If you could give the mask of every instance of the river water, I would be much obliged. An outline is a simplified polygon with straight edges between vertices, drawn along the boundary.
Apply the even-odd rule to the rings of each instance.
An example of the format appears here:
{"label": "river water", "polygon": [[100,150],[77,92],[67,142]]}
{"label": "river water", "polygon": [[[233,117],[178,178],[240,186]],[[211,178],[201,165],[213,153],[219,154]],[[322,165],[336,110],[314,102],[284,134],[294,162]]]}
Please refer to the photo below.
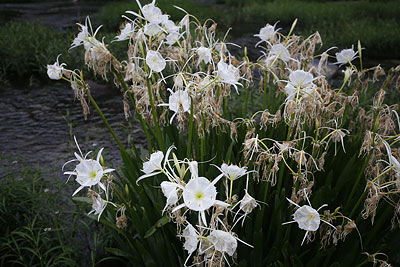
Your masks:
{"label": "river water", "polygon": [[[0,89],[0,162],[2,166],[10,163],[17,166],[21,163],[31,165],[38,164],[42,166],[54,166],[53,175],[62,176],[61,171],[62,164],[73,157],[73,152],[77,151],[73,139],[74,134],[77,138],[83,153],[93,150],[94,151],[104,147],[103,155],[106,162],[116,167],[121,163],[118,147],[115,143],[100,117],[92,106],[87,120],[84,119],[80,102],[75,99],[72,90],[67,83],[52,82],[46,85],[33,88],[7,87]],[[116,89],[111,87],[90,82],[93,96],[121,140],[127,145],[129,136],[134,137],[134,143],[144,143],[144,138],[136,124],[125,120],[121,93]]]}

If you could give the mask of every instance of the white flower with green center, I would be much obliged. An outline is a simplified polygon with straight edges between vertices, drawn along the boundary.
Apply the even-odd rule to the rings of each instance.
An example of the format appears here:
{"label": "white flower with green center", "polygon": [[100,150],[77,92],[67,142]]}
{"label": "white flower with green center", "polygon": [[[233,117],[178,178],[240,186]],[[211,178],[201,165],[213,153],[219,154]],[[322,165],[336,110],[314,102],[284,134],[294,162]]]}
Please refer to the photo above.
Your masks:
{"label": "white flower with green center", "polygon": [[199,177],[193,178],[189,181],[183,189],[183,193],[182,194],[184,202],[183,204],[177,206],[172,212],[174,212],[184,207],[186,207],[191,210],[200,212],[199,215],[199,222],[201,215],[201,220],[206,226],[207,224],[206,219],[204,211],[215,205],[226,207],[230,205],[226,203],[218,200],[216,200],[217,192],[215,185],[215,183],[223,176],[221,175],[214,179],[211,183],[207,178],[203,177]]}
{"label": "white flower with green center", "polygon": [[231,180],[235,180],[247,174],[247,167],[240,167],[236,165],[230,164],[232,165],[228,165],[225,163],[223,163],[220,168],[222,172],[225,176]]}
{"label": "white flower with green center", "polygon": [[[73,171],[64,172],[64,174],[74,175],[76,176],[76,180],[81,186],[74,192],[72,196],[76,194],[85,187],[91,187],[95,185],[99,185],[105,192],[107,191],[105,185],[101,182],[101,178],[106,174],[115,170],[112,169],[103,168],[100,163],[100,159],[103,148],[98,152],[96,160],[90,159],[86,159],[86,158],[75,153],[76,160],[69,161],[66,164],[73,161],[80,161]],[[78,146],[79,152],[80,150]]]}
{"label": "white flower with green center", "polygon": [[65,63],[59,64],[59,59],[60,55],[58,55],[56,61],[53,65],[47,65],[47,73],[50,79],[57,80],[61,79],[63,70],[64,70],[63,66],[67,65]]}
{"label": "white flower with green center", "polygon": [[163,71],[166,66],[166,61],[161,55],[158,51],[149,50],[147,53],[146,58],[146,63],[152,71],[156,72],[160,72]]}
{"label": "white flower with green center", "polygon": [[357,56],[358,52],[354,52],[353,47],[349,49],[345,49],[335,54],[337,62],[335,64],[343,65],[348,63],[351,64],[351,60],[352,61],[357,58]]}
{"label": "white flower with green center", "polygon": [[234,256],[233,255],[236,250],[237,246],[237,241],[233,235],[227,232],[220,230],[213,230],[207,238],[212,244],[215,250],[220,252],[222,253],[226,253],[230,256]]}
{"label": "white flower with green center", "polygon": [[309,205],[306,205],[300,206],[291,200],[287,198],[287,200],[298,208],[293,215],[294,220],[292,221],[286,222],[281,224],[283,225],[291,223],[297,223],[300,229],[306,230],[306,232],[302,242],[301,244],[302,246],[308,234],[308,232],[312,231],[316,231],[319,227],[320,223],[320,221],[322,221],[327,224],[336,229],[333,225],[326,221],[320,218],[318,211],[322,208],[328,205],[326,204],[325,204],[320,207],[316,210],[312,207],[310,202],[307,196],[306,191],[304,191],[307,201]]}
{"label": "white flower with green center", "polygon": [[183,191],[183,197],[186,207],[192,210],[197,211],[203,211],[208,209],[213,206],[216,200],[217,191],[215,186],[209,180],[204,177],[199,177],[190,180]]}

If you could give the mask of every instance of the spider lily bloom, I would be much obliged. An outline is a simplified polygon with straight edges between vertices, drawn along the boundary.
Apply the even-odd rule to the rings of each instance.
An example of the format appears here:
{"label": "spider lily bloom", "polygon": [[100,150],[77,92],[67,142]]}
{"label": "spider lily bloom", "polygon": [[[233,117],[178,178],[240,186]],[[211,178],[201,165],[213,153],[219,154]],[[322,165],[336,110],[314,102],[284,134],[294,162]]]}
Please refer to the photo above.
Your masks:
{"label": "spider lily bloom", "polygon": [[146,173],[140,177],[136,180],[136,184],[137,183],[141,180],[161,173],[163,169],[162,162],[164,158],[164,154],[162,151],[158,151],[156,152],[155,152],[150,155],[150,159],[146,162],[143,163],[143,167],[142,172]]}
{"label": "spider lily bloom", "polygon": [[275,26],[276,26],[278,22],[276,22],[275,25],[271,26],[273,25],[268,24],[264,27],[260,29],[259,34],[255,34],[254,36],[258,37],[262,40],[255,45],[257,47],[261,42],[268,41],[274,39],[274,38],[276,34],[279,30],[275,30]]}
{"label": "spider lily bloom", "polygon": [[59,58],[61,54],[57,56],[56,62],[52,65],[47,65],[47,73],[50,79],[57,80],[61,79],[63,70],[64,70],[63,66],[67,65],[65,63],[59,64]]}
{"label": "spider lily bloom", "polygon": [[221,252],[222,254],[226,253],[230,256],[234,256],[233,255],[236,250],[237,246],[237,241],[233,235],[227,232],[220,230],[213,230],[207,238],[212,244],[215,250]]}
{"label": "spider lily bloom", "polygon": [[300,206],[291,200],[287,198],[288,202],[294,205],[298,208],[294,214],[293,215],[294,220],[292,221],[286,222],[281,224],[283,225],[291,223],[298,223],[299,228],[307,231],[306,232],[301,244],[302,246],[308,234],[308,232],[312,231],[316,231],[319,227],[320,223],[320,221],[322,221],[332,227],[336,230],[337,229],[333,225],[326,221],[320,218],[318,211],[322,208],[328,205],[326,204],[325,204],[320,207],[316,210],[312,207],[310,202],[305,191],[304,191],[307,201],[309,205],[306,205]]}
{"label": "spider lily bloom", "polygon": [[395,173],[396,178],[400,178],[400,164],[398,160],[393,156],[390,146],[385,140],[382,140],[383,145],[384,144],[388,154],[389,160],[390,165],[393,166]]}
{"label": "spider lily bloom", "polygon": [[161,55],[158,51],[148,50],[150,51],[147,51],[146,59],[146,63],[152,71],[157,72],[161,72],[166,66],[166,61]]}
{"label": "spider lily bloom", "polygon": [[232,209],[233,209],[238,205],[239,205],[239,209],[236,213],[233,219],[234,222],[236,217],[239,214],[240,210],[244,212],[234,223],[232,227],[233,228],[243,217],[242,223],[242,227],[245,219],[248,214],[252,212],[253,209],[260,205],[257,200],[252,197],[247,191],[247,189],[245,189],[245,194],[243,198],[237,203],[235,205]]}
{"label": "spider lily bloom", "polygon": [[186,112],[190,113],[190,98],[186,89],[185,91],[182,90],[178,90],[174,93],[171,89],[167,89],[172,93],[169,97],[169,103],[167,104],[159,104],[159,106],[168,106],[170,110],[174,112],[174,114],[171,118],[170,120],[170,124],[172,124],[172,122],[176,115],[181,112]]}
{"label": "spider lily bloom", "polygon": [[196,49],[196,51],[199,57],[198,64],[199,65],[202,61],[206,64],[211,62],[212,60],[212,56],[211,49],[206,47],[200,47]]}
{"label": "spider lily bloom", "polygon": [[[95,40],[95,36],[99,30],[102,26],[102,25],[99,26],[93,34],[93,32],[90,20],[88,16],[87,16],[85,21],[85,25],[78,23],[76,24],[80,26],[81,30],[78,35],[73,41],[71,45],[70,49],[74,48],[83,44],[85,49],[86,50],[93,46],[93,44],[92,44]],[[89,31],[90,28],[91,34]]]}
{"label": "spider lily bloom", "polygon": [[339,64],[340,66],[347,63],[351,64],[351,60],[352,61],[357,58],[357,56],[358,52],[354,52],[353,47],[350,49],[345,49],[336,54],[335,53],[337,62],[334,64]]}
{"label": "spider lily bloom", "polygon": [[291,59],[290,54],[288,50],[284,45],[280,44],[275,44],[277,45],[272,45],[272,46],[269,52],[268,58],[272,58],[275,60],[276,58],[280,59],[284,62],[286,63],[287,62]]}
{"label": "spider lily bloom", "polygon": [[161,184],[161,188],[164,195],[167,199],[167,202],[163,212],[168,206],[176,204],[177,200],[178,202],[177,188],[179,187],[178,184],[172,182],[164,181]]}
{"label": "spider lily bloom", "polygon": [[103,200],[99,194],[89,189],[89,194],[92,200],[92,211],[89,212],[88,215],[94,213],[94,215],[98,215],[98,222],[99,220],[101,215],[105,209],[107,204],[107,201]]}
{"label": "spider lily bloom", "polygon": [[217,77],[218,81],[224,83],[232,85],[236,90],[237,94],[238,92],[237,85],[238,85],[242,86],[243,85],[237,81],[240,79],[239,69],[230,64],[229,65],[221,60],[217,65]]}
{"label": "spider lily bloom", "polygon": [[287,93],[288,97],[287,99],[291,99],[298,96],[300,93],[300,89],[304,93],[308,94],[312,94],[312,90],[313,90],[315,86],[313,82],[314,80],[318,79],[323,76],[319,76],[314,78],[312,74],[308,72],[302,70],[298,70],[294,71],[290,70],[289,81],[287,81],[287,85],[285,87],[285,92]]}
{"label": "spider lily bloom", "polygon": [[197,248],[199,240],[198,234],[195,228],[189,223],[185,229],[183,230],[182,237],[186,238],[185,239],[184,248],[185,249],[188,251],[189,255],[194,252]]}
{"label": "spider lily bloom", "polygon": [[130,39],[135,30],[134,25],[133,23],[126,23],[124,27],[121,31],[119,35],[115,37],[116,40],[114,41],[121,41],[125,40]]}
{"label": "spider lily bloom", "polygon": [[168,19],[162,22],[162,24],[163,28],[169,33],[178,32],[180,28],[180,26],[178,26],[171,20]]}
{"label": "spider lily bloom", "polygon": [[154,36],[158,35],[162,30],[162,29],[158,24],[150,23],[149,23],[144,26],[144,34],[151,37]]}
{"label": "spider lily bloom", "polygon": [[203,177],[192,178],[186,185],[183,190],[182,196],[183,196],[184,203],[176,207],[172,212],[181,209],[182,207],[186,207],[191,210],[200,212],[201,218],[205,226],[207,224],[204,211],[215,205],[226,207],[230,205],[226,203],[218,200],[216,200],[217,191],[216,190],[215,184],[222,176],[221,174],[211,182],[207,178]]}
{"label": "spider lily bloom", "polygon": [[135,12],[131,11],[126,11],[126,13],[132,14],[138,17],[146,20],[151,23],[158,24],[159,24],[168,19],[169,18],[164,15],[163,16],[161,9],[155,6],[155,0],[154,0],[149,4],[146,5],[142,7],[139,0],[136,1],[140,9],[143,16],[142,16]]}
{"label": "spider lily bloom", "polygon": [[64,174],[74,175],[76,176],[76,180],[81,186],[74,192],[72,196],[76,194],[85,187],[90,187],[95,185],[99,185],[105,192],[107,191],[105,185],[101,182],[101,178],[106,174],[115,170],[112,169],[103,168],[100,163],[100,159],[103,148],[98,152],[96,160],[90,159],[86,159],[80,156],[75,152],[75,156],[79,163],[73,171],[68,172],[64,172]]}
{"label": "spider lily bloom", "polygon": [[183,230],[182,237],[184,237],[185,238],[184,249],[187,250],[189,255],[188,256],[185,261],[184,266],[186,266],[186,264],[190,257],[193,252],[197,249],[199,241],[199,235],[194,227],[189,223],[188,223],[187,227]]}
{"label": "spider lily bloom", "polygon": [[251,211],[259,205],[255,199],[248,194],[247,190],[245,190],[245,195],[241,201],[240,199],[240,209],[247,214],[250,213],[251,213]]}
{"label": "spider lily bloom", "polygon": [[225,176],[231,180],[235,180],[247,174],[247,167],[240,167],[236,165],[228,165],[225,163],[224,162],[221,166],[220,170]]}
{"label": "spider lily bloom", "polygon": [[171,46],[173,45],[180,39],[181,35],[181,34],[178,33],[180,32],[171,32],[167,35],[166,40],[166,42],[165,43]]}

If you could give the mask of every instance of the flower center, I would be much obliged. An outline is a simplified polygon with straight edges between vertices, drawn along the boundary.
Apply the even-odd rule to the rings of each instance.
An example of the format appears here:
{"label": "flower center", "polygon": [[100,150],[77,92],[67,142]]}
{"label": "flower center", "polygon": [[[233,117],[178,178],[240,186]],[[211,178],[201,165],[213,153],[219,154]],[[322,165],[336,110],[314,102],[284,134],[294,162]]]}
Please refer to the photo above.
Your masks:
{"label": "flower center", "polygon": [[308,220],[312,220],[316,217],[314,215],[310,213],[311,214],[309,214],[306,216],[310,219]]}
{"label": "flower center", "polygon": [[93,180],[94,179],[95,179],[97,174],[96,171],[90,171],[89,176],[89,178]]}
{"label": "flower center", "polygon": [[198,202],[199,201],[204,198],[204,193],[201,191],[199,191],[195,193],[195,198]]}

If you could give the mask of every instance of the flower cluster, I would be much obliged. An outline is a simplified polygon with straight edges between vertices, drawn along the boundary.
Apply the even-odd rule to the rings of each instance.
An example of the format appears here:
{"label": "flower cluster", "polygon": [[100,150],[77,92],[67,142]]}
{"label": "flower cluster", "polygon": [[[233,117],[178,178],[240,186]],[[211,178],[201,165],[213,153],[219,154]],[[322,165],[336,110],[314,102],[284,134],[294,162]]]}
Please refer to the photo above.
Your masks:
{"label": "flower cluster", "polygon": [[[270,207],[264,204],[275,197],[276,203],[286,203],[285,197],[295,208],[293,220],[285,223],[296,223],[300,229],[306,231],[301,246],[309,236],[319,232],[322,246],[335,245],[357,227],[353,219],[363,195],[353,208],[345,207],[342,214],[337,207],[334,212],[313,208],[308,197],[319,190],[320,178],[336,177],[336,171],[322,172],[341,158],[365,133],[359,156],[368,155],[361,171],[367,178],[363,217],[374,219],[379,201],[383,199],[395,208],[393,223],[400,222],[400,202],[398,196],[400,189],[400,165],[398,155],[400,120],[397,113],[398,105],[389,106],[383,103],[386,86],[394,81],[400,68],[393,69],[384,82],[382,88],[374,97],[371,110],[367,111],[360,106],[359,96],[366,95],[370,85],[385,75],[381,66],[365,69],[352,61],[363,56],[360,42],[356,52],[353,47],[330,55],[333,47],[316,56],[317,47],[323,43],[318,32],[304,39],[292,33],[295,25],[285,37],[275,25],[267,24],[255,35],[259,40],[255,47],[263,54],[254,62],[250,60],[245,49],[243,59],[237,59],[229,49],[235,45],[217,37],[215,24],[211,19],[202,24],[194,17],[178,6],[183,18],[176,23],[157,6],[155,0],[143,6],[137,1],[140,12],[126,11],[126,21],[113,41],[127,43],[127,58],[121,61],[117,60],[108,49],[104,38],[100,42],[96,37],[101,26],[93,31],[89,17],[81,27],[70,48],[83,46],[88,67],[105,79],[112,77],[115,85],[123,92],[124,110],[127,119],[133,108],[147,140],[145,151],[154,151],[142,165],[138,150],[132,149],[134,174],[141,172],[141,176],[130,177],[124,189],[127,195],[117,213],[117,227],[128,227],[126,214],[132,213],[129,188],[142,185],[144,178],[150,183],[162,178],[156,185],[165,197],[165,203],[159,209],[176,224],[177,234],[188,254],[185,265],[192,259],[192,263],[212,266],[235,262],[239,243],[252,247],[241,238],[247,218],[260,206],[261,214],[253,225],[259,225],[266,221],[264,214]],[[101,149],[95,160],[83,155],[77,145],[80,154],[75,153],[77,164],[74,170],[64,173],[75,176],[79,186],[74,195],[88,186],[94,214],[100,217],[109,202],[109,186],[112,169],[105,168],[101,162]],[[46,67],[50,79],[67,79],[82,104],[85,116],[89,113],[88,102],[95,103],[80,71],[71,71],[57,58],[55,63]],[[339,68],[344,65],[343,79],[336,88],[329,80],[331,67]],[[346,206],[353,201],[356,189],[362,179],[361,173],[346,197]],[[124,153],[129,155],[111,128],[113,136]],[[343,180],[330,183],[339,185],[348,184]],[[136,179],[136,185],[128,184]],[[358,118],[349,120],[349,115]],[[282,205],[273,205],[277,210]],[[94,105],[101,115],[99,106]]]}
{"label": "flower cluster", "polygon": [[[250,196],[247,190],[242,200],[234,204],[232,199],[233,181],[249,173],[246,167],[241,167],[232,164],[228,165],[224,163],[220,166],[214,166],[221,173],[212,180],[199,176],[198,166],[198,162],[186,159],[180,161],[172,151],[176,148],[172,145],[167,151],[165,155],[162,151],[158,151],[151,154],[149,160],[143,163],[143,167],[142,171],[144,174],[137,179],[137,183],[144,179],[161,174],[167,178],[167,181],[161,182],[160,187],[166,199],[166,203],[163,212],[168,211],[171,217],[183,217],[181,214],[194,213],[193,218],[197,218],[194,222],[187,219],[174,221],[178,224],[185,226],[184,230],[177,235],[185,238],[184,248],[188,251],[189,255],[186,261],[187,262],[192,254],[196,252],[198,256],[202,256],[205,262],[212,262],[216,259],[212,256],[217,253],[221,259],[228,261],[225,257],[225,253],[231,256],[235,253],[238,241],[251,246],[238,238],[232,231],[233,227],[246,215],[250,213],[258,204],[256,200]],[[218,200],[217,183],[222,179],[226,179],[226,201]],[[227,225],[227,212],[232,213],[236,206],[241,207],[237,213],[242,212],[243,214],[235,222],[235,218],[231,225]],[[172,153],[172,159],[169,158]]]}

